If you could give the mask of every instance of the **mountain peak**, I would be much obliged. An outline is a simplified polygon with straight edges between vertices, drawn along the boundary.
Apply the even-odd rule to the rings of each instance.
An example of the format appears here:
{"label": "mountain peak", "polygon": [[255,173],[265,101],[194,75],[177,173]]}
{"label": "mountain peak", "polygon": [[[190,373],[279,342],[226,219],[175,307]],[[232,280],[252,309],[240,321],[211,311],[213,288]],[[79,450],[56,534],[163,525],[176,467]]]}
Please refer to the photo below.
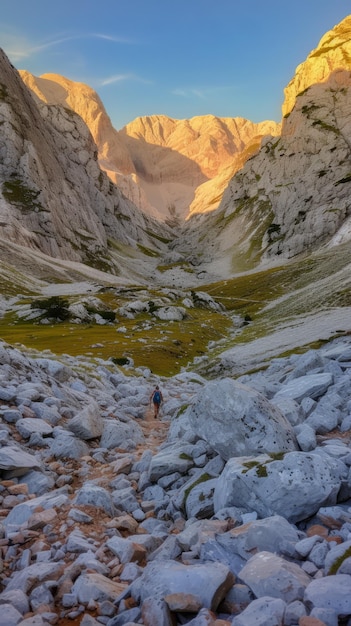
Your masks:
{"label": "mountain peak", "polygon": [[309,87],[314,84],[324,82],[333,71],[342,69],[345,70],[350,70],[351,58],[351,15],[348,16],[322,37],[317,47],[308,55],[307,59],[296,68],[294,76],[285,89],[285,99],[282,108],[282,112],[284,117],[290,113],[295,103],[297,96],[303,92]]}

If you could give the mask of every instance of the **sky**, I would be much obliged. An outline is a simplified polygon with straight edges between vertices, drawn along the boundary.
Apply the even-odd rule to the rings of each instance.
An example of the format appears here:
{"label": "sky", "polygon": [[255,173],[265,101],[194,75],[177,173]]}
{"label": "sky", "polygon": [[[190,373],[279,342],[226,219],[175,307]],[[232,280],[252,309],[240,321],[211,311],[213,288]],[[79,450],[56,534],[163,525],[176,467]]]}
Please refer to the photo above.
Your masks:
{"label": "sky", "polygon": [[26,70],[37,76],[47,73],[60,74],[71,80],[87,84],[97,91],[114,126],[118,130],[139,116],[163,114],[178,120],[211,114],[220,117],[242,117],[255,122],[266,120],[280,121],[285,88],[293,76],[296,68],[318,44],[324,34],[351,13],[349,0],[199,0],[20,0],[1,0],[0,45],[16,68]]}

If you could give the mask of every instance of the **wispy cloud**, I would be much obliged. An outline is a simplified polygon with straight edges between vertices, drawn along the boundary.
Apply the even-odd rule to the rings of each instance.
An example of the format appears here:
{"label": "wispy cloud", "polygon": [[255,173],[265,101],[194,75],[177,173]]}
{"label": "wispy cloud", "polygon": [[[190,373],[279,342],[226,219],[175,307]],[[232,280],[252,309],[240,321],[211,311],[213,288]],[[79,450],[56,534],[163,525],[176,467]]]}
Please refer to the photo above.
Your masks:
{"label": "wispy cloud", "polygon": [[206,91],[201,90],[197,89],[184,89],[179,88],[172,90],[171,94],[184,98],[191,98],[196,97],[200,99],[206,99]]}
{"label": "wispy cloud", "polygon": [[133,79],[133,75],[129,74],[117,74],[104,79],[100,82],[101,86],[105,86],[110,85],[114,83],[122,82]]}
{"label": "wispy cloud", "polygon": [[85,39],[101,39],[115,43],[133,45],[137,43],[132,40],[120,37],[112,36],[100,33],[77,34],[57,36],[35,45],[31,42],[23,37],[7,33],[0,33],[0,38],[2,42],[2,46],[5,50],[10,59],[14,62],[33,56],[46,50],[66,43],[69,41],[73,41]]}
{"label": "wispy cloud", "polygon": [[187,99],[197,98],[198,99],[205,100],[217,94],[232,88],[229,86],[207,86],[209,87],[197,88],[176,88],[170,92],[175,96]]}
{"label": "wispy cloud", "polygon": [[120,82],[131,81],[137,82],[145,84],[152,84],[152,81],[145,79],[133,74],[117,74],[112,76],[111,76],[101,80],[99,84],[101,85],[99,86],[105,86]]}
{"label": "wispy cloud", "polygon": [[94,37],[99,38],[116,43],[120,43],[124,44],[133,45],[137,44],[138,42],[134,40],[126,38],[113,36],[108,35],[99,33],[96,33],[89,36]]}

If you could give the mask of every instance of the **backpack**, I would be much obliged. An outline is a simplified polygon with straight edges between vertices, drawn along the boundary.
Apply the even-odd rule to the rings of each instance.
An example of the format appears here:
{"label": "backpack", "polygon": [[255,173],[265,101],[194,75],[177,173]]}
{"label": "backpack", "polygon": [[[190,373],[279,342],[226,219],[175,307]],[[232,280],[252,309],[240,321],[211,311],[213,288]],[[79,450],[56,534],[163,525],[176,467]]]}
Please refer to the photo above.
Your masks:
{"label": "backpack", "polygon": [[160,391],[155,391],[154,395],[153,396],[153,402],[157,404],[160,404],[161,400],[161,396]]}

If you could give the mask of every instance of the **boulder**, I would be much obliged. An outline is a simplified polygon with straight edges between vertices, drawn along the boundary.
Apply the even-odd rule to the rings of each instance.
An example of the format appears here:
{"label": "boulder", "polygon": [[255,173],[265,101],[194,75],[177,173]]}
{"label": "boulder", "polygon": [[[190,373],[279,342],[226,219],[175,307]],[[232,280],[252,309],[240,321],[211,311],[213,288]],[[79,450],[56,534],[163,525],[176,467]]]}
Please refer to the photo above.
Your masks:
{"label": "boulder", "polygon": [[30,454],[15,446],[3,446],[0,450],[0,469],[3,477],[8,478],[16,477],[25,475],[29,470],[42,470],[41,464],[35,456]]}
{"label": "boulder", "polygon": [[103,420],[100,414],[100,411],[97,403],[93,401],[73,417],[68,423],[68,427],[79,439],[88,440],[100,437],[103,431]]}
{"label": "boulder", "polygon": [[295,545],[299,540],[299,534],[296,528],[283,517],[278,515],[251,522],[247,524],[247,528],[245,544],[245,549],[249,551],[267,551],[277,553],[285,553],[289,552],[291,554],[294,550]]}
{"label": "boulder", "polygon": [[254,594],[257,598],[269,595],[282,600],[287,603],[303,599],[305,590],[311,581],[309,577],[300,566],[295,563],[286,560],[268,551],[262,551],[252,557],[243,568],[239,575],[241,580],[250,587]]}
{"label": "boulder", "polygon": [[3,521],[3,524],[9,533],[13,529],[17,531],[19,527],[31,517],[35,510],[39,507],[45,510],[51,508],[60,507],[68,502],[69,500],[68,496],[63,489],[57,489],[36,498],[29,499],[25,502],[19,504],[14,507]]}
{"label": "boulder", "polygon": [[168,475],[178,472],[181,474],[186,474],[189,469],[195,464],[189,453],[193,447],[189,444],[183,443],[185,444],[176,444],[168,446],[157,453],[152,459],[149,468],[149,477],[152,482],[155,482],[162,477]]}
{"label": "boulder", "polygon": [[294,523],[307,518],[316,513],[321,506],[336,504],[341,482],[347,475],[348,470],[343,462],[316,453],[290,452],[283,456],[282,460],[276,460],[267,454],[254,457],[233,458],[229,460],[217,482],[214,495],[214,507],[215,513],[223,508],[233,506],[240,507],[247,511],[256,511],[261,518],[277,514]]}
{"label": "boulder", "polygon": [[217,480],[216,478],[212,478],[194,485],[194,487],[190,490],[185,499],[186,514],[188,519],[194,518],[201,519],[207,518],[212,516],[214,512],[213,496]]}
{"label": "boulder", "polygon": [[113,503],[111,495],[108,490],[91,482],[86,482],[79,491],[78,491],[74,501],[78,505],[89,505],[93,506],[97,508],[101,508],[106,514],[113,516],[115,512]]}
{"label": "boulder", "polygon": [[141,577],[131,585],[131,594],[143,603],[149,597],[156,597],[163,598],[171,593],[190,594],[199,598],[202,606],[215,611],[227,592],[232,586],[234,582],[234,577],[226,566],[220,563],[205,563],[187,566],[175,561],[167,561],[163,562],[153,561],[146,566]]}
{"label": "boulder", "polygon": [[43,358],[39,358],[35,360],[41,368],[50,376],[54,378],[58,381],[62,383],[68,381],[73,374],[72,370],[68,367],[62,363],[56,360],[52,359]]}
{"label": "boulder", "polygon": [[345,574],[339,574],[324,577],[317,580],[313,580],[307,587],[304,596],[304,601],[310,609],[317,608],[326,608],[333,609],[338,616],[351,616],[351,596],[350,592],[351,586],[351,575]]}
{"label": "boulder", "polygon": [[252,454],[288,452],[297,448],[294,434],[291,425],[278,408],[271,403],[261,394],[249,387],[228,378],[217,381],[212,381],[203,387],[185,413],[192,428],[199,437],[205,440],[226,460],[232,457],[238,457]]}
{"label": "boulder", "polygon": [[235,617],[232,622],[232,626],[280,626],[283,624],[284,612],[286,607],[286,603],[280,599],[268,596],[264,596],[255,600],[239,615]]}
{"label": "boulder", "polygon": [[312,374],[298,377],[290,381],[280,389],[274,397],[273,400],[283,397],[292,399],[299,403],[306,397],[317,399],[325,393],[330,385],[333,383],[333,376],[329,373],[319,373],[317,374]]}
{"label": "boulder", "polygon": [[56,562],[40,562],[32,564],[22,570],[14,573],[6,588],[7,592],[15,590],[23,591],[26,595],[32,588],[37,587],[41,582],[58,580],[63,573],[64,565],[62,561]]}
{"label": "boulder", "polygon": [[186,316],[186,310],[182,307],[170,306],[162,307],[153,311],[153,315],[159,319],[165,321],[182,321]]}
{"label": "boulder", "polygon": [[1,605],[0,618],[0,626],[17,626],[21,622],[23,617],[19,611],[14,607],[10,604],[5,603]]}
{"label": "boulder", "polygon": [[127,422],[122,422],[117,419],[115,421],[108,419],[104,421],[104,426],[100,442],[101,447],[109,449],[119,447],[123,449],[132,449],[136,447],[136,445],[144,441],[144,437],[141,429],[138,424],[131,420]]}
{"label": "boulder", "polygon": [[52,426],[42,419],[28,417],[30,418],[20,419],[16,422],[16,427],[21,436],[25,439],[29,439],[32,434],[39,434],[43,436],[49,436],[52,434],[53,430]]}
{"label": "boulder", "polygon": [[118,595],[127,587],[127,583],[121,583],[115,582],[100,573],[83,572],[76,580],[72,588],[72,593],[76,595],[79,602],[83,604],[88,604],[91,600],[100,602],[106,600],[113,602]]}
{"label": "boulder", "polygon": [[55,457],[64,459],[68,458],[73,459],[79,459],[84,456],[89,454],[89,448],[87,444],[76,437],[69,431],[60,430],[55,432],[54,433],[54,439],[50,443],[50,448],[51,452]]}

